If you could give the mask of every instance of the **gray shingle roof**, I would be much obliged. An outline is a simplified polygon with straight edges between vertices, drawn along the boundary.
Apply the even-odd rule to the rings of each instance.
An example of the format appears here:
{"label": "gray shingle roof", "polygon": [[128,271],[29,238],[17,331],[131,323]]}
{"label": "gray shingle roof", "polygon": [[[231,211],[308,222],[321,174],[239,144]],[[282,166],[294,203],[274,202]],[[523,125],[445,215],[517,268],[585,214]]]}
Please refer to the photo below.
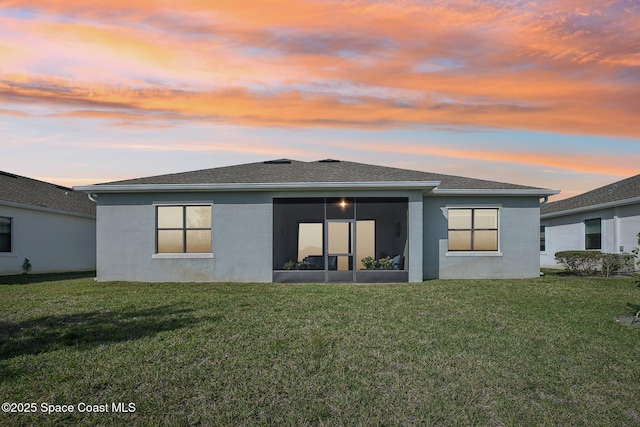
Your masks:
{"label": "gray shingle roof", "polygon": [[541,207],[541,215],[545,215],[577,209],[581,209],[609,203],[624,203],[624,201],[629,199],[640,198],[640,174],[599,188],[598,188],[576,196],[555,202],[549,203]]}
{"label": "gray shingle roof", "polygon": [[7,202],[73,213],[94,216],[96,215],[96,209],[95,204],[89,200],[86,193],[57,185],[9,173],[0,171],[0,202]]}
{"label": "gray shingle roof", "polygon": [[425,172],[373,165],[345,161],[325,160],[307,162],[283,159],[253,163],[142,178],[111,182],[97,185],[184,184],[216,184],[239,183],[289,183],[338,182],[342,183],[377,182],[429,181],[441,181],[439,189],[507,189],[511,190],[524,189],[540,189],[534,187]]}

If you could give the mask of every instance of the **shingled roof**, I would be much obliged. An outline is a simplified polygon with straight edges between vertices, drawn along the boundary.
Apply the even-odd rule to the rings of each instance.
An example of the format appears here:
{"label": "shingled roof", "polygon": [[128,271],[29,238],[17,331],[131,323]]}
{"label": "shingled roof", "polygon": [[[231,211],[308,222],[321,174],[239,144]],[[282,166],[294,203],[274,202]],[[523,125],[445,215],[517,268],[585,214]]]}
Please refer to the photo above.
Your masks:
{"label": "shingled roof", "polygon": [[640,174],[599,188],[598,188],[576,196],[555,202],[549,203],[541,207],[541,216],[553,216],[567,212],[584,210],[592,208],[604,207],[608,205],[622,205],[628,203],[640,203]]}
{"label": "shingled roof", "polygon": [[336,183],[397,182],[439,182],[438,190],[534,190],[551,191],[534,187],[448,175],[343,161],[329,159],[317,161],[307,162],[285,159],[275,160],[187,172],[110,182],[93,186],[96,191],[100,186],[153,185],[225,184],[296,183]]}
{"label": "shingled roof", "polygon": [[21,176],[6,172],[0,171],[0,204],[22,206],[27,206],[90,216],[96,216],[96,210],[95,203],[89,200],[86,193],[73,190],[69,188]]}

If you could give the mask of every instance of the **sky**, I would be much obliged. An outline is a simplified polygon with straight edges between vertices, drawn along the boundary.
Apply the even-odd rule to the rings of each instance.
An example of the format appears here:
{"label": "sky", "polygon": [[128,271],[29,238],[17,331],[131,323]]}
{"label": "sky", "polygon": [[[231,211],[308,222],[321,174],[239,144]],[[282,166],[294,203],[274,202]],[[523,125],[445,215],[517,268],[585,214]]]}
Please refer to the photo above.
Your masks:
{"label": "sky", "polygon": [[330,158],[479,178],[561,190],[552,200],[569,197],[640,173],[640,0],[484,0],[397,1],[259,0],[0,0],[0,170],[68,186],[81,185],[282,158],[310,161]]}

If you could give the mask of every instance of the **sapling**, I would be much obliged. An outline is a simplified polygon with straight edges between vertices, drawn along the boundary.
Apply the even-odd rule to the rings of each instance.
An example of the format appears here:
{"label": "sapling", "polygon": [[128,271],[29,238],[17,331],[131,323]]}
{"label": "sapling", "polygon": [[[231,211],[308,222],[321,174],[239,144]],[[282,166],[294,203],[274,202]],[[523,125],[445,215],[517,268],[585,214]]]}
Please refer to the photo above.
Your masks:
{"label": "sapling", "polygon": [[31,263],[30,263],[29,259],[25,258],[23,263],[22,266],[23,274],[27,274],[31,271],[32,267]]}

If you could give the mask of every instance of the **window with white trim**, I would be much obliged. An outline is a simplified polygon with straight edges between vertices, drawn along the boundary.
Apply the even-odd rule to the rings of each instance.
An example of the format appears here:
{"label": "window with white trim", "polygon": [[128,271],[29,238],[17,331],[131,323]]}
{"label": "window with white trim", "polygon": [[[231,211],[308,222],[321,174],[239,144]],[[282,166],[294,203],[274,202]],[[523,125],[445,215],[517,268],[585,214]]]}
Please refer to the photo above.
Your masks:
{"label": "window with white trim", "polygon": [[8,253],[12,252],[12,218],[6,217],[0,217],[0,253]]}
{"label": "window with white trim", "polygon": [[585,250],[596,249],[601,249],[601,235],[602,229],[601,222],[601,218],[594,219],[585,220]]}
{"label": "window with white trim", "polygon": [[211,205],[172,205],[170,206],[160,206],[156,207],[157,253],[211,253]]}
{"label": "window with white trim", "polygon": [[448,251],[498,251],[498,208],[448,208]]}

